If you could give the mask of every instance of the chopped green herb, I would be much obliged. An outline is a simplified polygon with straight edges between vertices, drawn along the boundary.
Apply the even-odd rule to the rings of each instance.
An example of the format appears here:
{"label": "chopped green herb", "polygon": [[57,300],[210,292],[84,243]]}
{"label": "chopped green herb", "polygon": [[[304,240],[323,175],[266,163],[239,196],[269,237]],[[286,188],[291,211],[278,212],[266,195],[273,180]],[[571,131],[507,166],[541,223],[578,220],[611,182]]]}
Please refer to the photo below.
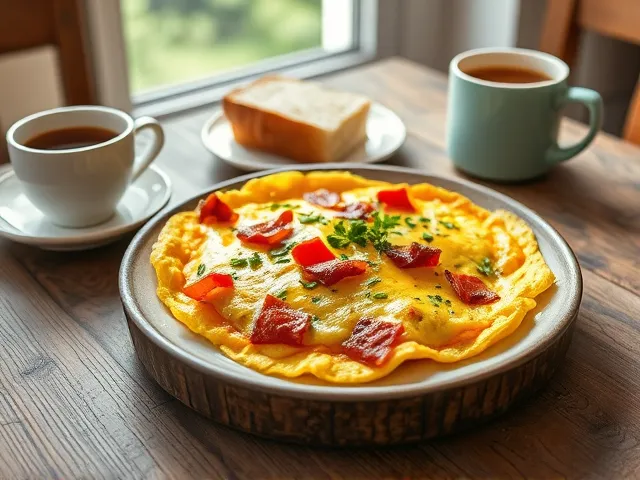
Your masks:
{"label": "chopped green herb", "polygon": [[494,275],[494,271],[491,262],[492,261],[488,258],[486,257],[482,259],[482,260],[477,266],[477,271],[487,276]]}
{"label": "chopped green herb", "polygon": [[312,315],[311,319],[311,323],[314,324],[320,321],[320,318],[316,315]]}
{"label": "chopped green herb", "polygon": [[307,282],[300,280],[300,282],[305,289],[313,289],[318,286],[318,282],[312,281],[314,282]]}
{"label": "chopped green herb", "polygon": [[256,269],[260,267],[263,263],[261,258],[258,252],[254,252],[251,257],[248,258],[249,265],[252,269]]}
{"label": "chopped green herb", "polygon": [[238,258],[234,258],[230,260],[230,263],[231,267],[236,268],[245,267],[249,264],[248,263],[247,259]]}
{"label": "chopped green herb", "polygon": [[374,285],[382,281],[380,278],[376,277],[372,277],[361,284],[362,286],[366,286],[366,287]]}
{"label": "chopped green herb", "polygon": [[373,267],[377,267],[379,264],[378,262],[374,262],[372,261],[366,260],[366,262],[369,266]]}
{"label": "chopped green herb", "polygon": [[390,245],[387,239],[391,229],[399,225],[400,221],[400,215],[392,216],[384,214],[381,216],[379,212],[374,212],[372,216],[374,220],[372,227],[362,220],[354,220],[349,222],[347,227],[343,221],[338,222],[334,227],[334,232],[326,237],[330,245],[335,248],[344,248],[352,243],[365,247],[369,241],[377,251],[381,251],[386,250]]}
{"label": "chopped green herb", "polygon": [[322,298],[318,296],[314,296],[313,298],[312,296],[311,302],[314,304],[316,304],[320,303],[321,299]]}
{"label": "chopped green herb", "polygon": [[434,240],[434,236],[427,232],[423,232],[422,237],[425,240],[430,243],[431,242]]}
{"label": "chopped green herb", "polygon": [[443,287],[439,284],[436,284],[435,287],[436,289],[440,289]]}
{"label": "chopped green herb", "polygon": [[269,254],[272,257],[279,257],[287,255],[294,246],[297,245],[297,242],[289,242],[284,246],[280,248],[270,251]]}
{"label": "chopped green herb", "polygon": [[423,223],[430,223],[432,219],[422,216],[420,218],[419,216],[419,221]]}
{"label": "chopped green herb", "polygon": [[405,223],[411,228],[415,228],[416,224],[414,220],[410,217],[406,217],[404,220]]}
{"label": "chopped green herb", "polygon": [[387,240],[388,232],[400,223],[400,215],[391,216],[384,214],[381,216],[379,212],[375,212],[371,215],[374,219],[373,226],[369,228],[368,237],[375,249],[379,251],[385,251],[390,245]]}
{"label": "chopped green herb", "polygon": [[448,299],[444,301],[445,304],[449,306],[453,305],[452,304],[450,300]]}
{"label": "chopped green herb", "polygon": [[300,206],[287,203],[272,203],[270,206],[271,211],[274,211],[280,208],[294,209],[299,208],[299,207]]}
{"label": "chopped green herb", "polygon": [[454,222],[444,221],[439,221],[438,223],[444,226],[445,228],[450,229],[455,229],[459,230],[459,226],[453,223]]}
{"label": "chopped green herb", "polygon": [[379,292],[374,294],[371,296],[375,299],[386,299],[388,298],[388,294],[383,292]]}
{"label": "chopped green herb", "polygon": [[340,254],[340,259],[343,260],[347,260],[350,258],[345,254]]}
{"label": "chopped green herb", "polygon": [[334,293],[337,293],[338,291],[338,289],[331,289],[330,291]]}
{"label": "chopped green herb", "polygon": [[291,259],[287,258],[279,258],[273,263],[278,264],[286,264],[291,262]]}
{"label": "chopped green herb", "polygon": [[282,300],[286,300],[287,292],[287,290],[285,289],[275,294],[274,296]]}
{"label": "chopped green herb", "polygon": [[334,232],[326,237],[330,245],[335,248],[344,248],[352,243],[355,243],[362,247],[366,246],[367,242],[367,224],[362,220],[350,221],[346,228],[343,220],[334,225]]}
{"label": "chopped green herb", "polygon": [[390,234],[399,235],[404,235],[403,232],[397,231],[393,231],[389,233],[392,233]]}
{"label": "chopped green herb", "polygon": [[459,268],[463,265],[459,263],[458,263],[456,264],[454,264],[454,268]]}
{"label": "chopped green herb", "polygon": [[197,270],[197,274],[198,276],[202,276],[204,273],[206,269],[206,268],[205,264],[201,263],[198,267]]}
{"label": "chopped green herb", "polygon": [[443,302],[443,298],[439,295],[427,295],[428,298],[432,305],[439,307],[442,302]]}
{"label": "chopped green herb", "polygon": [[239,277],[238,276],[236,272],[233,272],[232,271],[231,276],[233,280],[238,280]]}
{"label": "chopped green herb", "polygon": [[325,225],[329,222],[325,217],[319,214],[305,214],[301,213],[297,217],[301,224],[305,224],[320,223]]}
{"label": "chopped green herb", "polygon": [[455,311],[451,310],[449,310],[449,314],[454,315],[455,313]]}
{"label": "chopped green herb", "polygon": [[365,293],[365,297],[368,298],[372,297],[371,296],[371,292],[370,291],[366,291]]}

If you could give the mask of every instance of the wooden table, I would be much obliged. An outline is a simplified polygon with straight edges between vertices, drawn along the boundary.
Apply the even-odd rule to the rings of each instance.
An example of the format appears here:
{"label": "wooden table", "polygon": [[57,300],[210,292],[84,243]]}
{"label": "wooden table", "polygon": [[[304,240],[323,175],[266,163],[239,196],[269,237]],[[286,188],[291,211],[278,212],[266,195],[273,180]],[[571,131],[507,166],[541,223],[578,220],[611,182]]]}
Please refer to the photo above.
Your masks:
{"label": "wooden table", "polygon": [[[118,294],[117,271],[130,238],[94,251],[66,254],[50,253],[0,240],[0,478],[73,477],[281,478],[466,477],[638,477],[640,471],[640,149],[602,133],[590,150],[556,169],[543,181],[517,186],[490,185],[536,210],[562,233],[575,251],[583,268],[585,291],[576,333],[565,364],[546,390],[492,423],[468,433],[420,445],[381,450],[316,450],[255,439],[205,420],[169,396],[150,380],[137,360],[128,334]],[[397,111],[410,131],[405,147],[390,162],[445,176],[457,176],[444,152],[446,77],[401,59],[393,59],[326,78],[331,85],[364,93]],[[166,119],[167,145],[158,162],[172,176],[174,187],[173,204],[221,180],[241,173],[209,155],[199,142],[200,127],[212,109]],[[573,141],[585,133],[585,126],[566,121],[562,136]]]}

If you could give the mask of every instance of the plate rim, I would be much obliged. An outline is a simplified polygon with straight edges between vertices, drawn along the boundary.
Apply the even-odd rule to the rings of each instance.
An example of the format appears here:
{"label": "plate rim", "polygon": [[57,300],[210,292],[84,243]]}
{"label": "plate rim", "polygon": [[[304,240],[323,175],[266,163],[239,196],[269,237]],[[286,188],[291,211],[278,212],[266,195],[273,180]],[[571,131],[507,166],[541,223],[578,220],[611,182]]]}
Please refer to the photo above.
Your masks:
{"label": "plate rim", "polygon": [[[47,247],[68,247],[97,244],[104,241],[120,236],[142,225],[164,209],[171,197],[172,193],[172,183],[170,178],[167,173],[157,166],[152,165],[142,174],[152,170],[162,179],[166,186],[166,189],[159,206],[156,210],[150,213],[146,213],[133,222],[124,225],[112,227],[104,230],[100,230],[93,233],[76,237],[44,237],[20,234],[7,231],[4,227],[0,227],[0,238],[4,238],[19,243],[27,245]],[[0,184],[5,181],[8,177],[13,176],[17,178],[12,167],[0,175]],[[12,227],[16,232],[20,231]]]}
{"label": "plate rim", "polygon": [[[292,168],[298,165],[305,165],[291,160],[292,163],[280,166],[280,165],[269,164],[260,166],[248,167],[232,160],[227,157],[221,156],[211,147],[209,137],[214,124],[222,119],[228,122],[224,117],[224,112],[221,106],[204,122],[200,132],[200,138],[205,149],[217,158],[230,165],[241,170],[249,172],[258,172],[267,169],[272,170],[284,168]],[[371,107],[382,111],[387,115],[394,118],[402,128],[402,135],[398,136],[397,146],[393,147],[390,152],[380,155],[371,157],[365,162],[360,163],[350,162],[343,163],[343,165],[351,164],[358,165],[364,165],[382,162],[390,157],[406,142],[407,134],[407,129],[405,124],[398,114],[380,102],[372,101]],[[279,156],[274,154],[268,154],[274,156]]]}
{"label": "plate rim", "polygon": [[307,172],[317,170],[369,170],[409,174],[421,179],[438,178],[460,184],[499,201],[514,209],[529,223],[534,223],[553,239],[553,245],[560,248],[560,256],[565,260],[570,276],[575,283],[571,300],[564,315],[559,315],[556,322],[538,343],[503,364],[493,368],[445,381],[435,385],[420,386],[416,383],[378,387],[360,386],[356,389],[348,390],[342,385],[312,385],[290,382],[288,386],[269,385],[270,376],[263,374],[265,382],[259,383],[227,373],[224,369],[216,367],[172,343],[145,319],[132,292],[132,270],[138,251],[143,249],[149,239],[149,235],[161,222],[165,222],[172,215],[183,210],[184,206],[214,191],[245,183],[251,179],[293,169],[288,167],[250,173],[217,183],[175,205],[158,213],[137,232],[123,256],[118,277],[121,300],[127,315],[144,335],[157,346],[178,360],[220,381],[252,390],[288,397],[333,401],[373,401],[421,396],[479,382],[522,365],[549,348],[562,333],[566,331],[577,317],[583,293],[583,280],[579,263],[574,252],[559,232],[535,212],[519,202],[495,190],[463,179],[438,175],[429,175],[412,168],[387,165],[347,164],[325,164],[301,165],[296,170]]}

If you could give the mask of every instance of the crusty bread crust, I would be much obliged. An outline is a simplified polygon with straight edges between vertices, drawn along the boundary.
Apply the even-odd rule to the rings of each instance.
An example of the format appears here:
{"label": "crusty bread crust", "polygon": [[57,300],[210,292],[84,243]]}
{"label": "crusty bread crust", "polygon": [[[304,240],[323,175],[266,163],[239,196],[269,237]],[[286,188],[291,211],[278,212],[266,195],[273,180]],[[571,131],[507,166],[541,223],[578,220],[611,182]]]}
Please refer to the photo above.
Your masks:
{"label": "crusty bread crust", "polygon": [[[289,118],[285,115],[240,103],[235,100],[236,94],[259,83],[282,80],[281,76],[268,76],[260,79],[248,86],[231,92],[222,99],[224,113],[231,125],[235,140],[239,144],[251,149],[255,149],[290,158],[300,162],[328,162],[341,160],[337,156],[343,157],[356,146],[364,142],[364,127],[370,104],[365,105],[355,114],[345,120],[344,124],[334,132],[325,130],[314,125]],[[354,130],[354,134],[363,138],[347,138],[347,144],[338,149],[334,143],[342,136],[340,131],[343,127]],[[362,124],[360,129],[357,124]]]}

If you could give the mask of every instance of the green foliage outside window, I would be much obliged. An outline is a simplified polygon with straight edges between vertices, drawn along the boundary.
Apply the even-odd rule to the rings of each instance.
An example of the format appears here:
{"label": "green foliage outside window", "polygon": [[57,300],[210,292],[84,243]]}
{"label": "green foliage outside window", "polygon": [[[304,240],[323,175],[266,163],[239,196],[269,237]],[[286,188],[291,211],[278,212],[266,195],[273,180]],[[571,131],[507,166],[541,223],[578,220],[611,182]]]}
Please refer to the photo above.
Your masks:
{"label": "green foliage outside window", "polygon": [[157,87],[203,78],[221,71],[249,64],[259,60],[278,55],[321,46],[321,0],[122,0],[123,18],[129,66],[131,89],[135,93]]}

